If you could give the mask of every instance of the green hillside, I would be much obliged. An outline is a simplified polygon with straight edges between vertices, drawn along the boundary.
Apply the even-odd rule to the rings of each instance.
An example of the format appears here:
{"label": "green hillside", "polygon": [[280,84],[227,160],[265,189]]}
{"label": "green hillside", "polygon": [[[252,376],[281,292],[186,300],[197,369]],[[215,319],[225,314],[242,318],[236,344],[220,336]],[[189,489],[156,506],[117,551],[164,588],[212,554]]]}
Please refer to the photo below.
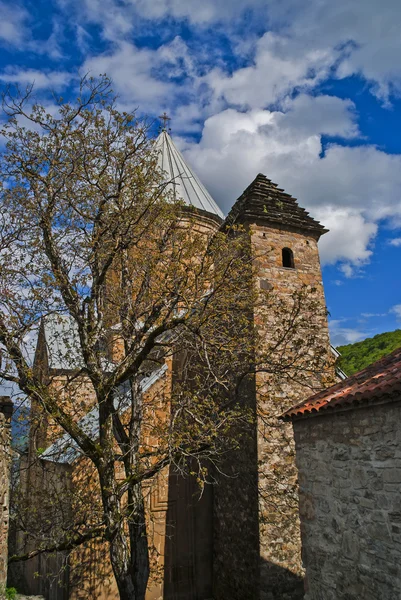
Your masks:
{"label": "green hillside", "polygon": [[337,347],[341,355],[339,362],[339,366],[347,375],[351,375],[359,371],[386,355],[390,353],[397,348],[401,347],[401,329],[395,331],[383,333],[356,343]]}

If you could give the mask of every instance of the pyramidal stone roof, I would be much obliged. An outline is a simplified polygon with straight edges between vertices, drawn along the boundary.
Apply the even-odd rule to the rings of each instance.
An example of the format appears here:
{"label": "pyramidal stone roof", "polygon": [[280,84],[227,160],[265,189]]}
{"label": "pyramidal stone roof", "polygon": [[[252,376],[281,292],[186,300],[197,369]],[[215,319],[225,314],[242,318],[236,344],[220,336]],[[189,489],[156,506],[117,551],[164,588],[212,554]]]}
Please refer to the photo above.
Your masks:
{"label": "pyramidal stone roof", "polygon": [[155,145],[158,155],[158,165],[165,174],[166,180],[170,182],[167,187],[167,190],[172,191],[177,199],[182,199],[186,205],[218,216],[219,218],[224,219],[223,213],[191,168],[185,161],[182,155],[176,147],[171,137],[165,129],[163,129],[156,140]]}
{"label": "pyramidal stone roof", "polygon": [[258,174],[254,181],[250,184],[236,202],[232,208],[226,219],[226,223],[230,225],[236,222],[248,221],[260,221],[313,232],[320,235],[329,231],[324,226],[310,216],[306,210],[299,206],[295,198],[285,192],[263,174]]}

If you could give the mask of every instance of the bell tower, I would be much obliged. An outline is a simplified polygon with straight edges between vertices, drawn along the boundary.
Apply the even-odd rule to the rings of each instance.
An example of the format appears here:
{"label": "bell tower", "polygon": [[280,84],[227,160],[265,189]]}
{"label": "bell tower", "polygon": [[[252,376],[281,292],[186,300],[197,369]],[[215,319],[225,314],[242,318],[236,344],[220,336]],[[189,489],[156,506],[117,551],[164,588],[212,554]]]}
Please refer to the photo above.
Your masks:
{"label": "bell tower", "polygon": [[[303,589],[300,532],[297,498],[297,475],[292,430],[278,418],[286,409],[330,384],[334,376],[318,247],[318,240],[327,230],[298,205],[297,200],[260,173],[234,204],[225,222],[228,226],[241,225],[247,230],[254,271],[253,283],[257,289],[258,300],[253,310],[255,373],[243,393],[255,414],[254,440],[250,439],[242,460],[237,461],[237,483],[223,482],[221,492],[216,485],[216,506],[223,510],[231,500],[234,512],[230,520],[217,513],[221,543],[217,540],[216,554],[220,557],[217,563],[220,573],[215,573],[215,581],[219,581],[215,595],[216,600],[225,598],[258,600],[303,599]],[[224,537],[237,547],[236,557],[225,556]],[[229,562],[231,574],[224,575]],[[248,536],[243,527],[253,534]]]}

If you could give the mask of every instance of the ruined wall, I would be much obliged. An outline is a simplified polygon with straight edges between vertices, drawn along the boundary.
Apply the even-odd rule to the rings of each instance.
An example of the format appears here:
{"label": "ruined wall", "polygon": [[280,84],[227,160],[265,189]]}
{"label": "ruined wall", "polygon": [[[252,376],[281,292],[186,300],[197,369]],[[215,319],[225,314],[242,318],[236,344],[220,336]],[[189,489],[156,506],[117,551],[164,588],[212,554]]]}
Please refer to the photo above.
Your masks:
{"label": "ruined wall", "polygon": [[300,491],[300,507],[304,564],[306,568],[306,600],[394,600],[401,597],[401,395],[396,403],[381,404],[297,420],[294,424]]}
{"label": "ruined wall", "polygon": [[10,478],[11,458],[11,428],[10,423],[12,412],[12,404],[9,397],[0,397],[0,512],[0,594],[6,585],[7,575],[8,543],[9,511]]}
{"label": "ruined wall", "polygon": [[[293,437],[289,424],[279,422],[277,418],[286,409],[308,397],[315,391],[333,383],[334,370],[330,362],[330,348],[319,256],[316,236],[306,233],[259,225],[251,225],[253,250],[256,261],[259,288],[269,292],[266,296],[266,307],[261,303],[255,310],[255,323],[260,334],[259,345],[256,349],[256,361],[267,348],[274,348],[275,358],[269,357],[271,372],[257,374],[256,383],[258,422],[257,440],[258,448],[260,567],[260,600],[285,599],[294,600],[303,596],[300,532],[298,516],[297,478]],[[295,269],[283,267],[282,248],[292,249]],[[300,306],[294,331],[289,316],[295,310],[294,303],[299,299]],[[290,332],[284,342],[279,340],[287,326]],[[295,348],[301,338],[303,346],[300,351]],[[306,285],[307,292],[301,292]],[[273,300],[270,305],[269,294]]]}

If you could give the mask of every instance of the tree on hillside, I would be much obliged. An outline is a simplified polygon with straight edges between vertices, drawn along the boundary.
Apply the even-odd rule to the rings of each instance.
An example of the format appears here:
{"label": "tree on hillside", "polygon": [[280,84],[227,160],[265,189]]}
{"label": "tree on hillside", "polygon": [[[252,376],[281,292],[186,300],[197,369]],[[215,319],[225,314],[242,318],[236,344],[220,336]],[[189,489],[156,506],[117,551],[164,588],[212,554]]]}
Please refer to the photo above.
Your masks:
{"label": "tree on hillside", "polygon": [[[92,468],[88,472],[99,495],[70,499],[74,509],[65,509],[57,484],[48,499],[47,530],[36,531],[36,550],[12,560],[26,559],[37,554],[72,549],[96,538],[106,543],[121,600],[143,600],[149,576],[149,547],[144,496],[147,482],[169,465],[197,477],[200,487],[209,481],[210,471],[205,465],[218,465],[220,457],[241,443],[231,432],[246,428],[253,416],[240,401],[240,390],[247,378],[259,370],[282,377],[307,379],[311,369],[323,368],[324,352],[309,353],[316,341],[316,332],[301,314],[300,304],[310,302],[310,315],[318,310],[310,290],[292,299],[280,318],[281,326],[266,348],[260,340],[257,360],[254,351],[257,334],[252,328],[250,318],[258,302],[267,305],[269,292],[256,292],[245,230],[218,231],[199,226],[199,220],[167,191],[167,184],[156,166],[157,160],[146,121],[117,109],[107,78],[82,79],[78,101],[70,104],[56,99],[56,117],[32,101],[32,89],[23,94],[6,92],[3,104],[8,120],[2,132],[7,144],[0,163],[1,196],[0,265],[0,341],[2,349],[1,379],[16,384],[38,410],[33,413],[31,426],[42,427],[44,418],[54,439],[65,433]],[[25,354],[26,335],[45,322],[50,317],[62,342],[49,349],[62,361],[70,361],[68,376],[62,382],[41,377],[40,367],[33,369]],[[180,384],[147,400],[142,388],[145,378],[179,356],[181,365]],[[65,331],[66,318],[75,332],[76,347],[70,347],[70,331]],[[88,412],[96,422],[92,430],[85,425],[84,417]],[[68,514],[70,527],[58,521],[58,516]],[[38,461],[44,448],[37,447]],[[274,309],[284,311],[281,302]]]}
{"label": "tree on hillside", "polygon": [[378,334],[371,338],[368,338],[362,341],[338,347],[341,356],[339,360],[339,365],[344,371],[349,376],[354,374],[380,359],[393,351],[397,348],[401,346],[401,330],[394,331]]}

